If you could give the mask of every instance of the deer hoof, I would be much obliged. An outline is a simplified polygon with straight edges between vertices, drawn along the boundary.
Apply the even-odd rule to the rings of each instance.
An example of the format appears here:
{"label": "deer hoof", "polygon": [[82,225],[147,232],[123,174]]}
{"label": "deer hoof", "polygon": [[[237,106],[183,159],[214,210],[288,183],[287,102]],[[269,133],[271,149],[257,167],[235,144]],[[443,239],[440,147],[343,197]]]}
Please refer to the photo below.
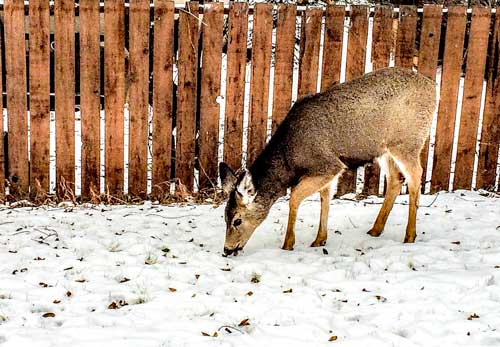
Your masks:
{"label": "deer hoof", "polygon": [[379,237],[381,235],[382,231],[383,230],[378,231],[378,230],[372,228],[372,229],[367,232],[367,234],[373,237]]}
{"label": "deer hoof", "polygon": [[415,241],[416,236],[405,236],[404,243],[414,243]]}
{"label": "deer hoof", "polygon": [[282,249],[288,251],[293,251],[293,249],[294,249],[292,245],[283,245]]}
{"label": "deer hoof", "polygon": [[326,240],[316,240],[309,246],[312,247],[318,247],[325,246],[326,244]]}

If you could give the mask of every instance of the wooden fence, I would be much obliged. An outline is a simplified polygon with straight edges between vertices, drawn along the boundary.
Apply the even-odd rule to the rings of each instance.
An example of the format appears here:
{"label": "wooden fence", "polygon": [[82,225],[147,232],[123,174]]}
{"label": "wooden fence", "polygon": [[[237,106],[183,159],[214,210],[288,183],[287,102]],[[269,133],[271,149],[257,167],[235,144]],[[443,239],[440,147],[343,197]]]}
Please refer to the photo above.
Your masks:
{"label": "wooden fence", "polygon": [[[366,6],[307,8],[285,5],[233,3],[226,9],[223,3],[188,3],[185,8],[177,8],[168,0],[129,0],[106,0],[101,8],[99,1],[81,0],[76,6],[72,0],[56,0],[52,7],[47,0],[30,0],[26,7],[22,0],[4,0],[1,38],[3,82],[0,86],[5,97],[0,99],[6,111],[8,128],[0,153],[0,180],[4,178],[8,188],[0,185],[1,193],[8,192],[13,198],[34,197],[49,193],[51,176],[50,167],[54,165],[56,190],[61,196],[75,191],[75,182],[80,184],[83,201],[101,190],[116,196],[127,194],[146,198],[149,178],[154,198],[167,194],[175,177],[188,191],[216,186],[220,128],[223,132],[223,159],[236,169],[241,165],[245,146],[247,162],[251,162],[265,146],[270,118],[273,131],[286,114],[294,98],[323,90],[333,83],[358,77],[370,69],[378,69],[392,64],[417,69],[430,78],[440,80],[440,101],[432,150],[427,145],[422,160],[425,169],[431,152],[432,173],[427,176],[432,192],[449,188],[454,150],[456,155],[453,189],[471,189],[476,160],[475,188],[494,189],[496,182],[500,129],[499,46],[500,22],[490,8],[453,6],[445,9],[438,5],[427,5],[421,9],[411,6],[370,8]],[[379,169],[374,165],[365,168],[364,192],[378,194]],[[355,173],[348,173],[339,182],[338,193],[355,190]],[[454,146],[457,105],[461,112],[457,142]],[[74,127],[79,122],[81,129],[81,158],[76,155],[80,138]],[[245,93],[247,64],[250,69],[249,94]],[[55,132],[51,130],[51,112],[55,112]],[[75,121],[75,107],[80,110],[80,120]],[[100,166],[104,166],[104,187],[101,179]],[[101,131],[102,109],[104,114],[104,135]],[[55,141],[55,163],[50,146]],[[221,124],[221,105],[225,110]],[[81,176],[74,174],[80,165]],[[463,94],[458,88],[463,80]],[[299,55],[293,54],[299,44]],[[101,164],[101,150],[105,159]]]}

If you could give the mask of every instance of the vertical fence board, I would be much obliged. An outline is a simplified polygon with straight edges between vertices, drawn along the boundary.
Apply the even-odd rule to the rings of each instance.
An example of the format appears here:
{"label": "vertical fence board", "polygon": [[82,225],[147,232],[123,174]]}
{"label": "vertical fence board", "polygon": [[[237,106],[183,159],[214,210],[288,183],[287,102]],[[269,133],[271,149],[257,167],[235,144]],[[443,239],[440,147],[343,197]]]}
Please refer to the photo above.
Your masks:
{"label": "vertical fence board", "polygon": [[487,73],[487,85],[482,127],[480,147],[479,152],[476,188],[481,189],[494,190],[498,152],[498,148],[500,141],[500,62],[500,7],[497,7],[492,43],[490,47],[488,68]]}
{"label": "vertical fence board", "polygon": [[25,37],[24,4],[22,1],[10,0],[6,0],[4,7],[5,58],[8,117],[8,179],[10,183],[10,194],[20,198],[25,196],[28,192],[29,187],[28,158],[28,140],[27,117],[26,80]]}
{"label": "vertical fence board", "polygon": [[[442,5],[424,5],[423,12],[423,20],[420,39],[420,46],[418,60],[418,71],[433,80],[436,80],[436,74],[438,62],[438,57],[441,31]],[[429,151],[429,136],[424,145],[421,155],[421,164],[423,169],[422,178],[422,192],[424,192],[427,178],[427,166]]]}
{"label": "vertical fence board", "polygon": [[295,40],[296,20],[296,6],[288,4],[279,4],[278,9],[276,37],[275,64],[274,75],[273,98],[273,106],[272,123],[273,133],[284,118],[289,110],[291,105],[292,90],[293,65]]}
{"label": "vertical fence board", "polygon": [[269,4],[260,3],[255,5],[254,10],[254,20],[252,44],[252,59],[251,76],[250,99],[249,121],[247,155],[247,167],[251,164],[260,153],[266,144],[267,129],[269,85],[272,42],[272,35],[273,19],[272,15],[273,5]]}
{"label": "vertical fence board", "polygon": [[55,27],[55,93],[56,129],[56,185],[58,194],[65,194],[67,190],[75,190],[75,184],[75,72],[75,27],[74,2],[70,0],[56,0],[54,5]]}
{"label": "vertical fence board", "polygon": [[82,139],[82,162],[81,193],[84,200],[91,198],[92,192],[99,195],[100,189],[100,48],[99,3],[92,1],[84,1],[80,3],[79,13],[80,27],[80,99]]}
{"label": "vertical fence board", "polygon": [[399,67],[408,68],[412,68],[414,64],[413,60],[415,55],[415,44],[417,20],[417,9],[415,6],[405,5],[401,5],[400,7],[398,31],[397,32],[397,39],[395,59],[395,65]]}
{"label": "vertical fence board", "polygon": [[133,196],[140,196],[144,198],[147,193],[147,170],[148,148],[148,113],[149,109],[148,100],[149,64],[149,25],[150,21],[149,4],[149,0],[131,0],[129,11],[129,57],[130,61],[129,68],[129,100],[130,120],[129,143],[129,164],[128,193]]}
{"label": "vertical fence board", "polygon": [[38,193],[48,193],[49,187],[50,140],[49,135],[50,109],[50,51],[49,28],[49,0],[34,0],[29,2],[29,11],[30,15],[29,20],[29,61],[30,67],[29,71],[30,111],[30,177],[31,195],[34,196]]}
{"label": "vertical fence board", "polygon": [[242,147],[243,125],[245,79],[247,48],[248,16],[248,3],[231,3],[229,15],[229,38],[227,52],[227,68],[225,118],[224,143],[224,161],[234,169],[240,168],[242,159]]}
{"label": "vertical fence board", "polygon": [[193,1],[188,3],[186,11],[181,11],[179,15],[179,41],[178,64],[178,75],[176,133],[177,137],[175,161],[176,165],[176,176],[188,191],[192,191],[193,185],[193,181],[195,150],[196,112],[197,88],[197,72],[198,62],[198,39],[199,32],[198,9],[198,2]]}
{"label": "vertical fence board", "polygon": [[323,51],[322,75],[321,84],[321,91],[323,91],[334,84],[339,83],[340,79],[341,64],[343,40],[345,10],[345,6],[330,5],[326,7],[325,18],[325,25]]}
{"label": "vertical fence board", "polygon": [[298,99],[299,99],[307,95],[316,93],[317,89],[317,84],[319,60],[320,37],[321,33],[322,10],[317,8],[308,8],[302,15],[299,67],[298,94]]}
{"label": "vertical fence board", "polygon": [[472,18],[469,42],[467,52],[467,64],[464,85],[464,91],[461,116],[455,169],[454,184],[454,189],[471,189],[472,183],[477,134],[479,114],[485,70],[486,57],[488,44],[488,38],[490,26],[490,9],[483,7],[474,7],[472,11]]}
{"label": "vertical fence board", "polygon": [[200,189],[213,188],[215,189],[217,185],[217,157],[219,133],[219,123],[220,107],[217,99],[220,94],[221,78],[221,69],[223,34],[223,25],[224,3],[206,3],[205,5],[203,18],[205,25],[202,25],[202,40],[203,51],[202,58],[200,110],[199,151],[199,177]]}
{"label": "vertical fence board", "polygon": [[104,47],[105,107],[105,177],[106,193],[113,195],[123,195],[124,179],[124,114],[125,92],[125,64],[124,49],[125,45],[124,4],[122,0],[106,0],[104,6],[104,23],[105,43]]}
{"label": "vertical fence board", "polygon": [[166,0],[155,0],[154,27],[153,92],[153,114],[152,167],[152,195],[156,198],[160,198],[169,193],[170,189],[171,157],[173,97],[173,62],[174,50],[173,46],[174,42],[174,2]]}
{"label": "vertical fence board", "polygon": [[[4,106],[3,101],[3,97],[0,97],[0,110],[3,112],[0,112],[0,201],[3,202],[5,201],[5,181],[6,177],[5,166],[6,162],[4,141],[5,137],[4,130],[4,121],[3,110]],[[4,52],[3,37],[1,29],[0,32],[0,58]],[[3,83],[0,83],[0,95],[3,95],[4,88],[3,87]],[[1,58],[0,61],[0,71],[3,71],[3,63]]]}
{"label": "vertical fence board", "polygon": [[[372,45],[371,58],[373,70],[377,70],[388,66],[393,43],[394,42],[392,26],[393,25],[392,20],[393,8],[390,6],[377,6],[375,9],[373,24],[372,39]],[[372,163],[365,166],[363,193],[365,195],[378,195],[379,191],[380,168],[377,163]]]}
{"label": "vertical fence board", "polygon": [[443,61],[440,98],[438,113],[435,142],[435,146],[431,184],[431,192],[435,192],[439,190],[448,190],[449,184],[455,120],[459,83],[461,73],[462,57],[466,24],[466,8],[462,6],[451,6],[448,10],[446,37]]}
{"label": "vertical fence board", "polygon": [[394,41],[392,23],[393,10],[392,6],[376,6],[374,15],[372,37],[372,47],[371,58],[373,70],[377,70],[389,66],[390,54],[393,48],[392,46]]}
{"label": "vertical fence board", "polygon": [[[346,76],[346,80],[350,80],[362,76],[365,71],[365,62],[368,27],[368,6],[362,5],[353,5],[351,9],[347,51]],[[337,196],[341,196],[355,191],[356,183],[356,170],[346,170],[339,180],[337,190]]]}

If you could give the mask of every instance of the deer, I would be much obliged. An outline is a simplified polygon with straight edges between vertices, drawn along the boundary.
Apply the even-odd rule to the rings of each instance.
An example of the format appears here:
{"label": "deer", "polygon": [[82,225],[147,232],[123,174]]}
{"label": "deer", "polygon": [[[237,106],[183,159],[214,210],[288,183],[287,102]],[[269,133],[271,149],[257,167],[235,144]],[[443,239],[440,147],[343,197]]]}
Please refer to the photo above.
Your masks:
{"label": "deer", "polygon": [[331,183],[337,180],[343,172],[369,163],[378,162],[387,182],[384,200],[372,228],[367,233],[375,238],[381,235],[402,185],[406,180],[409,196],[409,210],[404,243],[414,243],[416,236],[416,218],[421,186],[422,169],[420,156],[429,133],[436,104],[436,86],[433,80],[419,73],[401,68],[383,68],[344,83],[332,85],[323,92],[306,96],[299,100],[293,105],[264,148],[249,167],[234,171],[224,162],[219,163],[219,173],[222,189],[228,198],[225,209],[226,232],[223,255],[236,255],[242,250],[256,229],[266,218],[273,204],[290,190],[288,223],[282,250],[293,250],[295,242],[295,223],[299,206],[304,199],[319,191],[321,205],[319,225],[316,238],[310,247],[325,246],[327,239],[327,225],[331,196]]}

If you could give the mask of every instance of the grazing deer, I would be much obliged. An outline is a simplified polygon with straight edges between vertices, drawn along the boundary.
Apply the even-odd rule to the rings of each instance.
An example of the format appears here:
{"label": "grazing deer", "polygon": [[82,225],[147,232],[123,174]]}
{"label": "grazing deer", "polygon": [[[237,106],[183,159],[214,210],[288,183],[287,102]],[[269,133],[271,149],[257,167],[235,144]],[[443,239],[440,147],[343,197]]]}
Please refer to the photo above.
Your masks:
{"label": "grazing deer", "polygon": [[331,182],[340,176],[345,169],[353,169],[376,160],[386,172],[387,188],[383,204],[369,235],[377,237],[382,233],[391,209],[403,183],[400,174],[407,180],[409,194],[409,215],[404,242],[414,242],[416,235],[416,213],[418,204],[422,173],[420,154],[429,132],[436,102],[435,83],[421,74],[398,68],[385,68],[339,85],[335,85],[324,92],[307,96],[295,103],[265,148],[249,168],[234,172],[224,163],[220,164],[219,171],[223,189],[229,196],[225,212],[227,229],[224,250],[225,255],[235,254],[243,248],[254,231],[266,217],[273,203],[291,187],[289,219],[283,249],[292,251],[295,241],[294,226],[299,205],[305,198],[319,191],[321,200],[321,211],[318,234],[311,247],[323,246],[326,242]]}

